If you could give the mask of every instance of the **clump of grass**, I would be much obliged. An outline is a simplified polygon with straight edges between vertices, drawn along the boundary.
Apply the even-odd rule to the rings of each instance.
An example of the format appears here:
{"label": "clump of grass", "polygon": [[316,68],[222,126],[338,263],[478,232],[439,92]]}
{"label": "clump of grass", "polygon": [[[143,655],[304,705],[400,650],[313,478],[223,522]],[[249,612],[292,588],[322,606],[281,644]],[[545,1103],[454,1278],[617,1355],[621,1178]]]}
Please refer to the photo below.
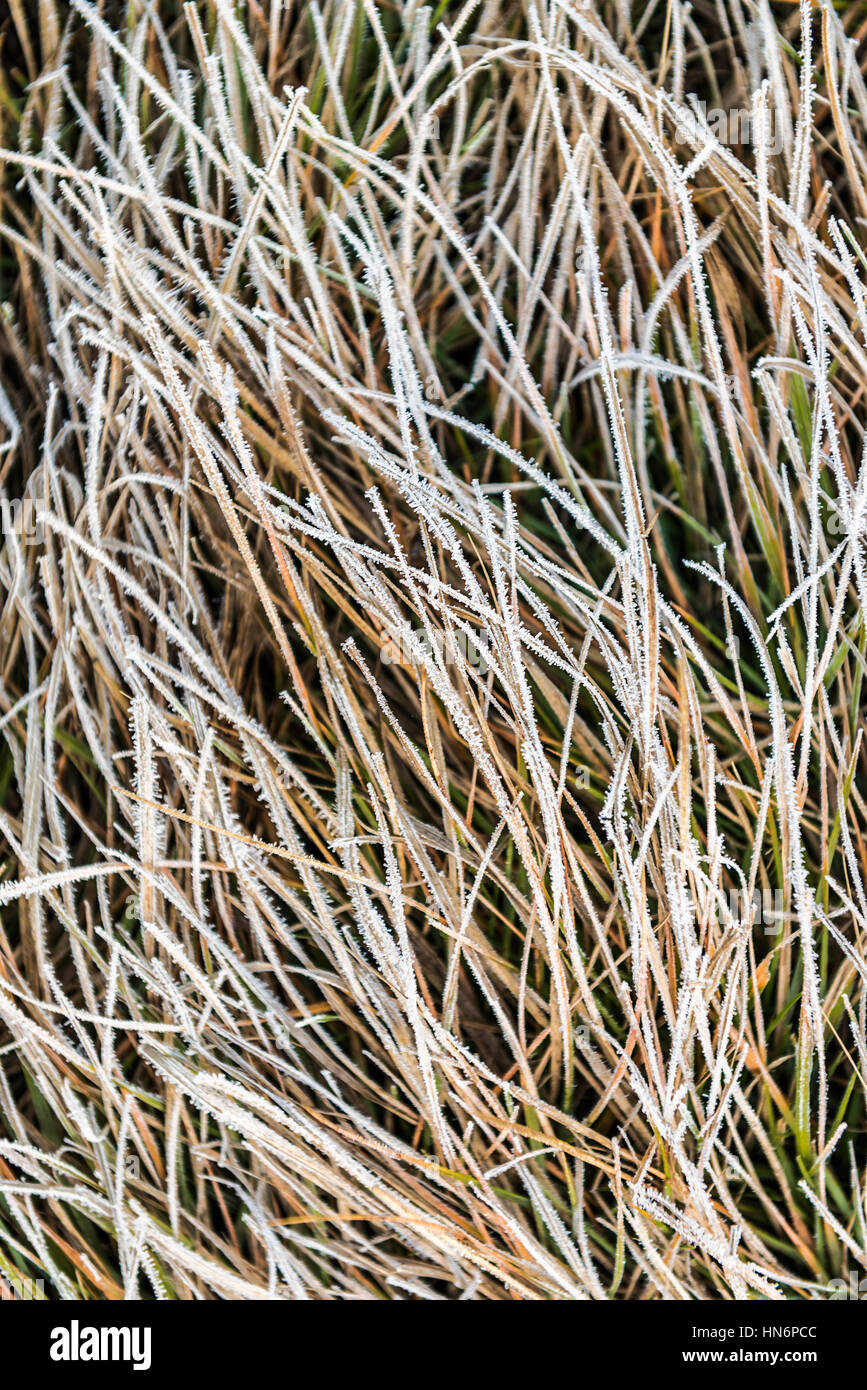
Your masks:
{"label": "clump of grass", "polygon": [[[865,506],[867,98],[859,64],[860,6],[683,5],[473,4],[45,2],[36,23],[15,3],[0,30],[0,298],[3,302],[0,604],[0,1271],[66,1298],[809,1298],[866,1260],[864,702]],[[722,137],[707,109],[739,115]]]}

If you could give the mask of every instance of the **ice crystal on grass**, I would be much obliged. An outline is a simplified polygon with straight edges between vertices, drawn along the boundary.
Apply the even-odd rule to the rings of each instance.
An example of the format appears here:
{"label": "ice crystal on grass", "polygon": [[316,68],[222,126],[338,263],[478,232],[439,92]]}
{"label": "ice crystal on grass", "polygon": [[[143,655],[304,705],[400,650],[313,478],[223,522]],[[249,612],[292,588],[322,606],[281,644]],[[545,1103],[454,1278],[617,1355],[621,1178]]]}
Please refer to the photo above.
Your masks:
{"label": "ice crystal on grass", "polygon": [[0,1247],[3,1277],[37,1281],[59,1298],[396,1299],[807,1298],[867,1262],[867,995],[864,756],[867,271],[857,232],[866,210],[867,100],[855,45],[857,6],[698,13],[557,0],[384,7],[365,0],[124,6],[46,0],[33,24],[19,5],[0,24],[0,342]]}

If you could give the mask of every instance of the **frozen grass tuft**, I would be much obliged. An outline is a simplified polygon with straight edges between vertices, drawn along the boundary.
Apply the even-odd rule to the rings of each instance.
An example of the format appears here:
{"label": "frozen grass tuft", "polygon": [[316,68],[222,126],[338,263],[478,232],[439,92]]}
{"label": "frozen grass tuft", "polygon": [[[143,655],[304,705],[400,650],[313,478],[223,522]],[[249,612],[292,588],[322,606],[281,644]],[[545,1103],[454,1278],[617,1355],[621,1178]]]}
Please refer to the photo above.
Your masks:
{"label": "frozen grass tuft", "polygon": [[0,429],[0,1273],[63,1299],[811,1299],[867,1262],[867,891],[865,706],[867,271],[867,112],[860,5],[658,4],[517,0],[395,5],[359,0],[12,3],[0,25],[0,287],[3,366]]}

